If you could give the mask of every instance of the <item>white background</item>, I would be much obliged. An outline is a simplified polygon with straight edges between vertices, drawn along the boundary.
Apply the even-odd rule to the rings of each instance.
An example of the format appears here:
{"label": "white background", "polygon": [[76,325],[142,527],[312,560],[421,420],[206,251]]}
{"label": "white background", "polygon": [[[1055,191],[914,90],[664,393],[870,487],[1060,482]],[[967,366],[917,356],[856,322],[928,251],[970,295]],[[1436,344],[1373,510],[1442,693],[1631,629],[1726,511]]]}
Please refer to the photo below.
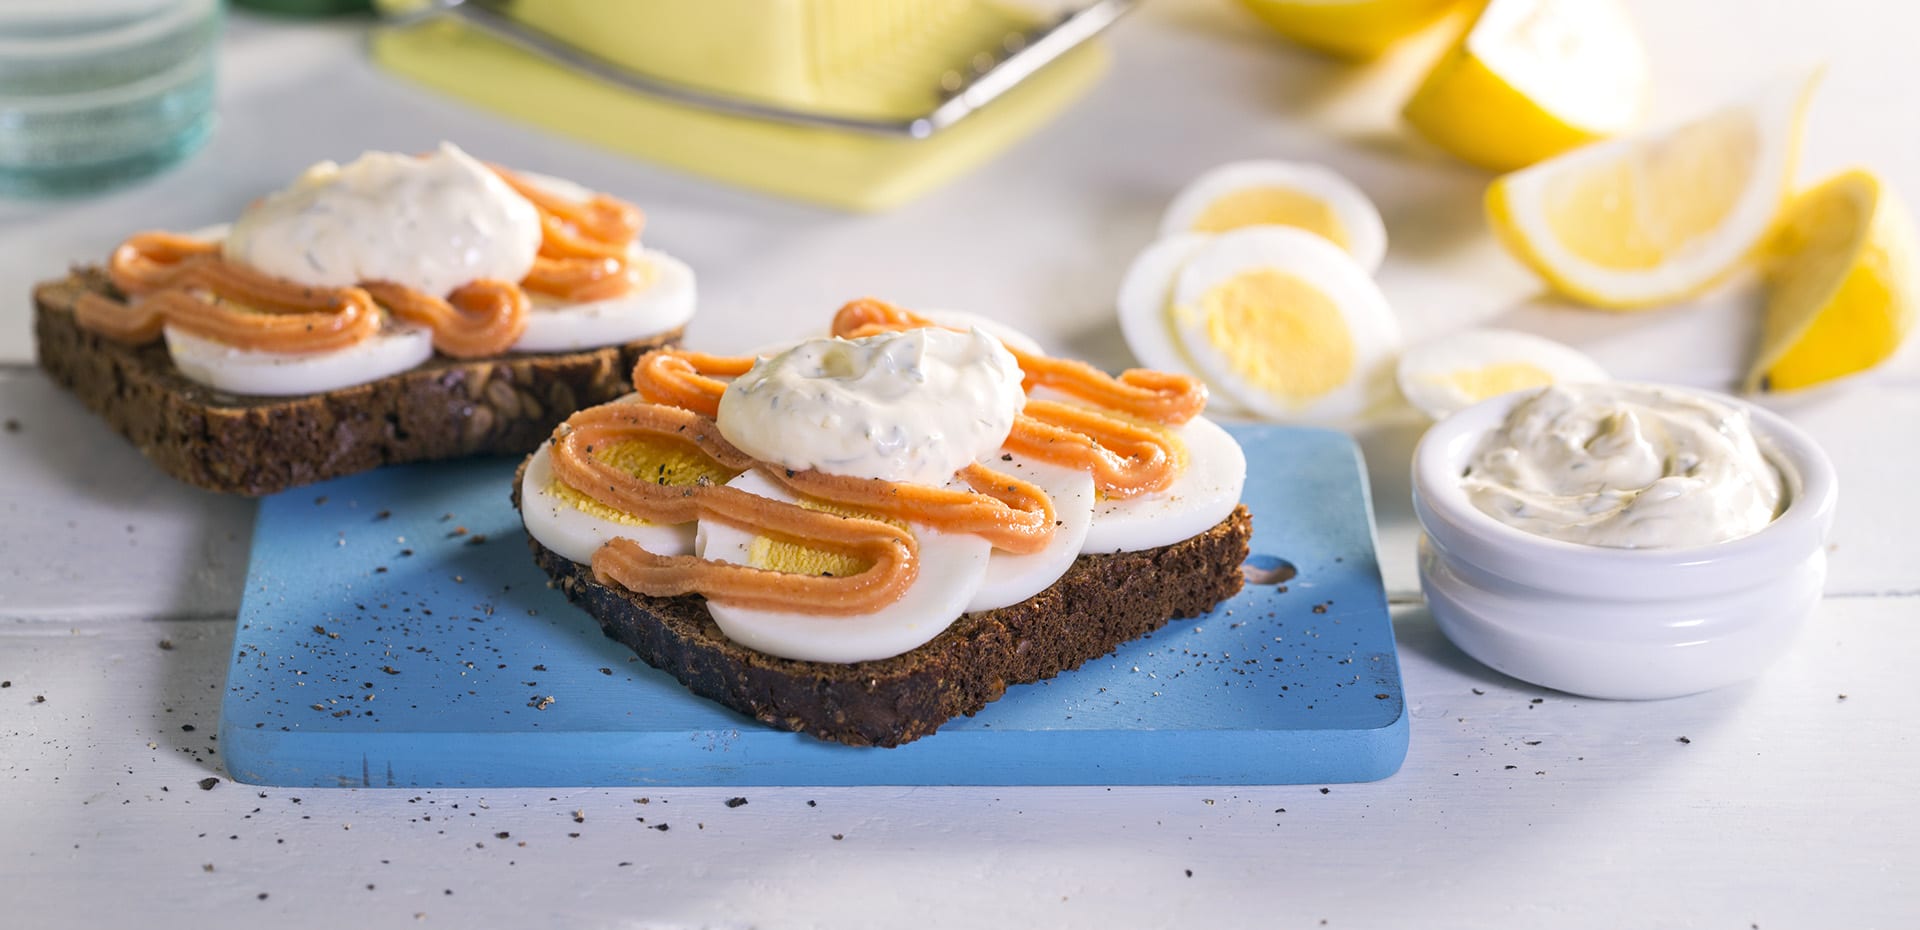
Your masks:
{"label": "white background", "polygon": [[[253,505],[189,490],[163,476],[31,368],[29,286],[141,229],[217,223],[319,157],[347,158],[368,147],[417,152],[447,137],[492,160],[569,177],[637,200],[649,214],[649,240],[697,268],[703,301],[688,342],[722,352],[809,329],[846,298],[866,294],[1013,320],[1051,347],[1116,369],[1131,362],[1111,316],[1117,279],[1180,184],[1214,163],[1261,155],[1326,162],[1351,177],[1380,204],[1392,242],[1380,281],[1414,339],[1490,319],[1584,347],[1618,375],[1728,387],[1750,354],[1758,296],[1742,282],[1689,306],[1624,317],[1559,306],[1491,241],[1478,206],[1488,175],[1450,162],[1398,128],[1395,113],[1423,67],[1418,48],[1369,68],[1343,67],[1282,45],[1226,0],[1157,0],[1114,32],[1115,69],[1083,103],[973,176],[888,215],[851,216],[724,189],[526,130],[383,76],[365,62],[360,24],[301,25],[236,16],[223,62],[220,128],[206,152],[159,178],[99,198],[1,205],[0,413],[21,425],[0,446],[0,681],[0,860],[0,926],[804,926],[1713,927],[1902,927],[1920,922],[1920,883],[1907,878],[1920,847],[1910,686],[1920,588],[1911,529],[1920,519],[1911,462],[1920,449],[1920,382],[1909,359],[1870,382],[1788,406],[1839,464],[1842,500],[1826,600],[1795,652],[1757,682],[1687,699],[1643,704],[1576,700],[1489,672],[1447,644],[1417,601],[1405,469],[1420,426],[1406,418],[1363,430],[1412,723],[1412,748],[1402,772],[1378,784],[1217,789],[287,790],[195,782],[223,774],[212,738]],[[1655,119],[1682,117],[1786,68],[1829,63],[1808,127],[1803,180],[1862,163],[1907,192],[1920,191],[1920,121],[1911,104],[1916,8],[1902,2],[1645,0],[1633,5],[1656,68]]]}

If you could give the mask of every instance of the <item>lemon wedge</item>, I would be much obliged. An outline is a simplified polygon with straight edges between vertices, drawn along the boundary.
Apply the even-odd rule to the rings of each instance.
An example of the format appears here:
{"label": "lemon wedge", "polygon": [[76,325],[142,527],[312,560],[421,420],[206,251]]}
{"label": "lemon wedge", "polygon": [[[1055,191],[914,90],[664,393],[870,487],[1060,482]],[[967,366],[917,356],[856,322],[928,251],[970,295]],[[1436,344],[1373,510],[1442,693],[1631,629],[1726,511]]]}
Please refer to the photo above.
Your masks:
{"label": "lemon wedge", "polygon": [[1275,31],[1300,44],[1339,57],[1362,60],[1375,58],[1396,42],[1431,25],[1462,0],[1243,0],[1244,5]]}
{"label": "lemon wedge", "polygon": [[1663,131],[1599,142],[1494,180],[1487,194],[1488,219],[1504,246],[1559,291],[1581,302],[1612,309],[1638,309],[1695,296],[1728,273],[1768,234],[1786,198],[1798,152],[1804,113],[1815,79],[1814,75],[1774,82],[1715,112]]}
{"label": "lemon wedge", "polygon": [[1920,251],[1912,218],[1899,199],[1870,172],[1854,169],[1832,178],[1794,198],[1764,255],[1770,294],[1762,328],[1761,351],[1747,379],[1746,390],[1788,391],[1813,386],[1866,370],[1892,357],[1913,325],[1920,296],[1916,261]]}
{"label": "lemon wedge", "polygon": [[1404,107],[1403,118],[1429,140],[1465,161],[1497,171],[1513,170],[1634,127],[1644,110],[1649,82],[1647,58],[1626,12],[1616,0],[1491,0],[1466,32],[1439,60]]}

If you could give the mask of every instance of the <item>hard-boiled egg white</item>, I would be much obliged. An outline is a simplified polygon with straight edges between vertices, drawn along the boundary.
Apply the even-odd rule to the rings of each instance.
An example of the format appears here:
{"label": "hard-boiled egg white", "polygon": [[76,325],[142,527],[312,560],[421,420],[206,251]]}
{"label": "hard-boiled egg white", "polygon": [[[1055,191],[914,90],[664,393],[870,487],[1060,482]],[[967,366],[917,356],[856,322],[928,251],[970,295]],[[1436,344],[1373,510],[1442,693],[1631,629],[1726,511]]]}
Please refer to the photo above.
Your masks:
{"label": "hard-boiled egg white", "polygon": [[521,352],[564,352],[636,341],[685,325],[693,316],[696,304],[695,278],[690,268],[666,253],[634,246],[628,251],[634,268],[639,272],[640,283],[626,294],[598,301],[567,303],[542,295],[533,295],[525,331],[510,349]]}
{"label": "hard-boiled egg white", "polygon": [[1397,365],[1397,382],[1401,392],[1412,405],[1437,420],[1486,399],[1511,392],[1558,383],[1606,381],[1609,376],[1601,366],[1586,355],[1561,343],[1523,332],[1495,329],[1462,331],[1407,350]]}
{"label": "hard-boiled egg white", "polygon": [[1245,454],[1229,433],[1205,417],[1197,417],[1173,432],[1185,449],[1185,467],[1169,488],[1130,498],[1097,500],[1082,551],[1093,554],[1143,550],[1168,545],[1202,533],[1229,516],[1239,503],[1246,476]]}
{"label": "hard-boiled egg white", "polygon": [[[693,315],[697,302],[694,274],[687,265],[661,251],[642,248],[636,240],[629,254],[641,278],[640,285],[626,294],[606,300],[569,304],[536,295],[525,332],[511,347],[513,351],[528,352],[572,351],[639,340],[686,324]],[[598,192],[567,179],[530,172],[519,172],[521,179],[554,195],[576,201],[590,200]]]}
{"label": "hard-boiled egg white", "polygon": [[1246,161],[1224,164],[1196,178],[1172,200],[1160,224],[1162,237],[1183,233],[1221,233],[1250,226],[1275,225],[1305,229],[1346,250],[1369,275],[1377,269],[1383,260],[1388,241],[1379,212],[1365,194],[1340,174],[1320,165],[1274,161]]}
{"label": "hard-boiled egg white", "polygon": [[[868,615],[822,615],[744,608],[710,600],[706,607],[727,638],[759,652],[795,660],[846,663],[882,659],[905,653],[933,639],[965,611],[986,574],[992,546],[979,536],[944,533],[923,525],[908,524],[919,545],[918,574],[900,599]],[[696,542],[698,554],[708,559],[780,570],[819,571],[834,555],[787,544],[717,521],[702,520]],[[729,485],[768,498],[793,501],[794,495],[757,471],[744,472]]]}
{"label": "hard-boiled egg white", "polygon": [[915,311],[938,326],[962,330],[976,328],[998,340],[1011,350],[1034,356],[1042,356],[1046,354],[1035,339],[1011,325],[979,314],[965,311],[935,309]]}
{"label": "hard-boiled egg white", "polygon": [[982,463],[1000,472],[1031,483],[1048,495],[1055,512],[1055,529],[1049,544],[1043,550],[1025,555],[993,550],[983,581],[966,609],[969,613],[1017,604],[1048,588],[1064,575],[1081,553],[1092,521],[1096,498],[1093,479],[1088,471],[1039,461],[1011,452],[1001,452],[982,459]]}
{"label": "hard-boiled egg white", "polygon": [[433,355],[431,332],[425,328],[388,322],[376,335],[341,349],[316,352],[290,353],[243,349],[193,335],[173,326],[164,327],[164,337],[170,357],[183,376],[222,391],[244,395],[283,396],[322,393],[387,377],[414,368]]}
{"label": "hard-boiled egg white", "polygon": [[[603,544],[616,536],[632,539],[647,551],[660,555],[683,555],[694,551],[695,523],[669,524],[652,523],[607,507],[556,478],[551,467],[551,442],[543,443],[529,461],[523,475],[520,495],[523,520],[529,534],[544,546],[573,561],[586,564]],[[732,475],[691,448],[668,442],[632,440],[614,443],[594,453],[597,458],[640,477],[665,484],[690,485],[702,478],[725,483]]]}
{"label": "hard-boiled egg white", "polygon": [[[1358,415],[1391,394],[1392,364],[1401,342],[1399,325],[1378,287],[1344,252],[1316,235],[1288,227],[1258,226],[1227,232],[1194,246],[1171,280],[1168,309],[1174,338],[1199,376],[1213,389],[1254,414],[1278,420],[1333,421]],[[1146,292],[1151,281],[1137,285]]]}

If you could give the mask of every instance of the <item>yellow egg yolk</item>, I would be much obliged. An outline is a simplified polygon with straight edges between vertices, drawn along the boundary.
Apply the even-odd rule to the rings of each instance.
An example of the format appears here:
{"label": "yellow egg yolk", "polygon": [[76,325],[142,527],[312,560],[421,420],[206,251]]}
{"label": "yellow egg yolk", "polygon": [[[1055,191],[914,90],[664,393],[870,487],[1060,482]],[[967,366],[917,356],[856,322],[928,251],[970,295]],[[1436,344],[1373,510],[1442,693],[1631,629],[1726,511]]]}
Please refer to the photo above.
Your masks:
{"label": "yellow egg yolk", "polygon": [[[749,544],[747,564],[752,567],[789,573],[843,577],[859,574],[873,567],[873,563],[869,560],[841,553],[824,550],[766,536],[755,536]],[[805,509],[834,513],[844,516],[878,519],[904,529],[906,522],[845,507],[832,502],[800,497],[798,504]]]}
{"label": "yellow egg yolk", "polygon": [[1747,114],[1723,114],[1685,127],[1658,142],[1622,154],[1614,161],[1553,180],[1544,192],[1546,221],[1554,237],[1575,256],[1600,267],[1621,270],[1643,270],[1659,267],[1695,241],[1710,236],[1737,206],[1754,170],[1761,148],[1758,128]]}
{"label": "yellow egg yolk", "polygon": [[1280,225],[1296,227],[1315,233],[1344,248],[1349,246],[1348,234],[1331,205],[1321,199],[1301,191],[1279,187],[1255,187],[1235,190],[1212,201],[1193,221],[1191,228],[1195,232],[1218,233],[1253,225]]}
{"label": "yellow egg yolk", "polygon": [[[634,439],[609,444],[592,452],[595,458],[639,478],[664,485],[691,485],[703,478],[715,483],[723,484],[735,477],[734,473],[722,467],[690,444]],[[631,526],[646,525],[647,521],[604,505],[556,478],[549,485],[549,493],[582,511],[605,520]]]}
{"label": "yellow egg yolk", "polygon": [[1208,342],[1225,357],[1231,372],[1265,393],[1301,406],[1342,386],[1354,376],[1355,350],[1352,336],[1336,301],[1298,276],[1270,269],[1242,272],[1203,293],[1199,308]]}
{"label": "yellow egg yolk", "polygon": [[1434,378],[1474,402],[1528,388],[1544,386],[1554,382],[1553,375],[1537,366],[1521,362],[1494,363],[1483,367],[1456,370]]}

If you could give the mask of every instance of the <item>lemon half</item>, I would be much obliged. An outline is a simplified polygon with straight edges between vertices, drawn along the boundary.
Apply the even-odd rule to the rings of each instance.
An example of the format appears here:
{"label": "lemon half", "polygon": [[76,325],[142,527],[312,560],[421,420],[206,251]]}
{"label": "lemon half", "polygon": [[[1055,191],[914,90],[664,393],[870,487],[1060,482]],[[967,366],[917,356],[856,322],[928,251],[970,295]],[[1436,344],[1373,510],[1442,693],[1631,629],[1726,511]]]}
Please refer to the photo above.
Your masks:
{"label": "lemon half", "polygon": [[1912,329],[1920,296],[1920,281],[1916,280],[1916,255],[1920,255],[1913,219],[1899,199],[1871,172],[1850,169],[1798,196],[1788,208],[1778,231],[1768,244],[1765,260],[1770,294],[1762,328],[1761,351],[1747,379],[1746,390],[1786,391],[1809,387],[1870,369],[1892,356]]}
{"label": "lemon half", "polygon": [[1275,31],[1299,44],[1344,58],[1365,60],[1378,56],[1394,44],[1432,24],[1462,0],[1243,0],[1244,5]]}
{"label": "lemon half", "polygon": [[1468,30],[1441,58],[1403,109],[1403,116],[1423,136],[1465,161],[1496,170],[1513,170],[1632,128],[1644,112],[1649,83],[1648,60],[1625,11],[1616,0],[1491,0]]}
{"label": "lemon half", "polygon": [[1717,111],[1670,129],[1597,143],[1497,179],[1486,194],[1489,219],[1502,244],[1561,293],[1590,305],[1615,309],[1639,309],[1695,296],[1726,275],[1763,240],[1778,216],[1793,177],[1806,105],[1816,78],[1807,76],[1772,83]]}

